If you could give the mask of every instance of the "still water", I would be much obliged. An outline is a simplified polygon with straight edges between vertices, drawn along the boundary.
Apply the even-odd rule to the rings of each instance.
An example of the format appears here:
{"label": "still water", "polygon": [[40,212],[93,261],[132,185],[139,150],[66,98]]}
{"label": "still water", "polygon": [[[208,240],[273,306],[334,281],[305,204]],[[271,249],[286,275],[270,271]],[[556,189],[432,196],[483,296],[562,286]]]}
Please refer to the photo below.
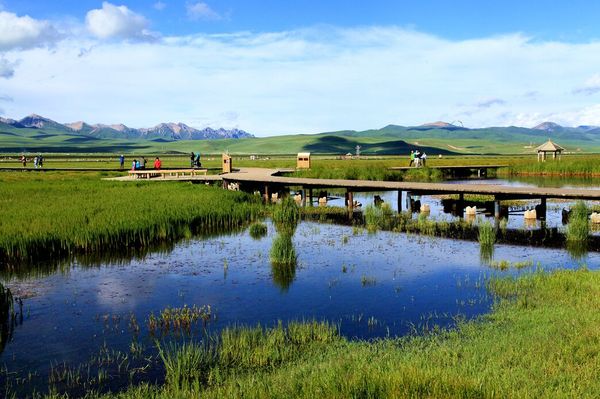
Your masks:
{"label": "still water", "polygon": [[[490,275],[515,272],[499,272],[481,262],[478,243],[387,232],[370,233],[347,226],[302,222],[293,238],[299,261],[292,274],[283,279],[275,273],[269,259],[269,251],[276,232],[269,222],[267,236],[257,241],[246,232],[206,239],[195,239],[177,244],[168,253],[151,253],[144,258],[82,266],[74,262],[47,276],[5,278],[3,282],[17,296],[23,298],[23,321],[14,328],[13,336],[0,356],[0,363],[5,366],[0,378],[3,382],[33,374],[31,381],[16,388],[20,393],[46,389],[50,366],[83,364],[104,348],[128,353],[133,341],[143,343],[145,355],[156,354],[153,337],[149,335],[146,322],[151,312],[157,313],[167,306],[211,305],[212,318],[206,327],[211,333],[230,325],[273,325],[280,320],[327,320],[339,325],[341,334],[351,339],[363,339],[419,333],[434,326],[452,326],[457,318],[472,318],[489,311],[494,299],[486,291],[485,281]],[[600,266],[600,254],[594,253],[581,260],[573,260],[565,250],[497,245],[493,258],[517,262],[529,261],[546,269],[579,267],[584,261],[590,269]],[[129,322],[133,314],[140,327],[139,333],[134,333]],[[149,370],[140,380],[153,380],[158,377]],[[127,379],[113,384],[111,388],[127,386]],[[197,326],[197,338],[204,330],[202,326]]]}

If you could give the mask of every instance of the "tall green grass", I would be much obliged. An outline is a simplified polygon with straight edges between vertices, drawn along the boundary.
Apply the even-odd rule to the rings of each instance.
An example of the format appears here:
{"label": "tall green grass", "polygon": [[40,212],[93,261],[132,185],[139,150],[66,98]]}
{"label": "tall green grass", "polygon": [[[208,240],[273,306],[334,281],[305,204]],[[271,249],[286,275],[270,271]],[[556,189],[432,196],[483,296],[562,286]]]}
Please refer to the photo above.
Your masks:
{"label": "tall green grass", "polygon": [[588,244],[588,240],[590,229],[590,223],[588,219],[588,207],[580,200],[571,210],[566,231],[566,240],[567,248],[572,255],[576,257],[581,257],[587,252]]}
{"label": "tall green grass", "polygon": [[270,253],[271,262],[275,264],[296,264],[297,258],[291,235],[286,234],[279,234],[274,238]]}
{"label": "tall green grass", "polygon": [[554,160],[550,159],[545,162],[535,162],[533,156],[530,162],[514,162],[508,169],[509,175],[539,175],[584,176],[600,176],[600,165],[597,155],[587,155],[583,156],[563,155],[561,160]]}
{"label": "tall green grass", "polygon": [[172,343],[162,346],[158,344],[160,358],[164,365],[166,377],[165,382],[167,389],[173,394],[192,394],[206,387],[218,385],[231,375],[264,370],[271,370],[281,364],[300,357],[317,346],[321,347],[341,340],[337,327],[329,323],[312,321],[292,322],[285,326],[280,321],[275,327],[265,328],[259,325],[255,327],[234,326],[223,329],[217,336],[206,336],[203,343],[184,342],[176,344]]}
{"label": "tall green grass", "polygon": [[263,210],[259,200],[245,194],[185,183],[145,182],[126,183],[100,180],[97,173],[73,175],[47,172],[43,174],[15,173],[3,173],[0,177],[0,260],[10,264],[28,259],[32,260],[58,257],[75,253],[94,253],[102,251],[132,247],[145,247],[162,242],[169,242],[203,232],[220,231],[238,227],[260,216]]}
{"label": "tall green grass", "polygon": [[293,235],[300,220],[300,211],[298,206],[294,200],[290,196],[286,196],[281,201],[272,208],[272,217],[276,230],[282,234]]}

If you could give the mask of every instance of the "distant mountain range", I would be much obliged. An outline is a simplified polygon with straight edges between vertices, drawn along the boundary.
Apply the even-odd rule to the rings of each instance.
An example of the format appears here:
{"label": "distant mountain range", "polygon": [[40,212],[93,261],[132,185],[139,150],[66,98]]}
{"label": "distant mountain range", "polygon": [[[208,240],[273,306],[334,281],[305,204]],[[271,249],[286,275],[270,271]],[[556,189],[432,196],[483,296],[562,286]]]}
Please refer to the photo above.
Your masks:
{"label": "distant mountain range", "polygon": [[197,140],[254,138],[252,134],[239,129],[219,129],[205,128],[200,130],[181,123],[162,123],[150,128],[143,128],[137,129],[128,127],[122,124],[114,124],[110,125],[100,124],[92,125],[82,121],[72,123],[62,124],[40,115],[32,114],[20,120],[9,119],[0,117],[0,128],[3,124],[19,129],[27,128],[32,129],[38,129],[54,133],[61,132],[71,134],[78,134],[95,138],[118,139],[144,139],[160,141]]}
{"label": "distant mountain range", "polygon": [[181,123],[163,123],[151,128],[134,129],[121,124],[108,125],[100,124],[93,125],[83,122],[62,124],[38,115],[31,115],[20,120],[0,118],[0,153],[18,153],[34,151],[61,153],[93,152],[97,153],[134,152],[157,153],[187,153],[192,149],[213,154],[224,152],[243,154],[293,154],[297,152],[310,152],[324,154],[342,154],[353,153],[358,145],[364,155],[389,155],[406,154],[417,148],[431,155],[458,154],[472,155],[479,154],[534,154],[536,147],[551,139],[565,148],[568,153],[591,152],[600,152],[600,126],[567,127],[551,122],[544,122],[532,128],[510,126],[500,127],[467,128],[459,122],[451,123],[439,121],[416,126],[389,125],[382,128],[362,131],[348,130],[308,134],[301,134],[266,137],[256,137],[238,129],[196,129]]}

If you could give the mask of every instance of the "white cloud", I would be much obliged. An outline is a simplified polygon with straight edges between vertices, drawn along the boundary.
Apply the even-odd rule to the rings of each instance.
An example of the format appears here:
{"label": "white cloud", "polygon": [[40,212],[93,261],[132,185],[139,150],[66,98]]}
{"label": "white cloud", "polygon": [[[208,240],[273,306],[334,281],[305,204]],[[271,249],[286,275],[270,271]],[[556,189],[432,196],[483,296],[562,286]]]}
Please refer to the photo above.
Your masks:
{"label": "white cloud", "polygon": [[502,105],[506,104],[506,101],[502,99],[498,98],[491,98],[484,100],[480,101],[476,104],[474,105],[478,108],[489,108],[495,105]]}
{"label": "white cloud", "polygon": [[16,62],[12,62],[2,57],[0,59],[0,78],[2,78],[9,79],[13,77],[15,72],[15,68],[17,64]]}
{"label": "white cloud", "polygon": [[154,2],[153,8],[159,11],[161,11],[165,9],[167,5],[167,4],[159,0],[155,4]]}
{"label": "white cloud", "polygon": [[28,16],[24,16],[20,17],[13,13],[0,11],[0,51],[4,51],[16,49],[24,49],[47,45],[51,44],[59,40],[60,36],[56,29],[47,21],[34,19]]}
{"label": "white cloud", "polygon": [[108,2],[102,2],[102,9],[94,9],[89,11],[86,16],[86,26],[90,33],[101,39],[108,39],[113,38],[145,40],[152,39],[153,35],[148,31],[149,21],[143,16],[132,11],[124,5],[118,6],[112,4]]}
{"label": "white cloud", "polygon": [[187,13],[188,17],[193,20],[203,19],[204,20],[219,20],[223,17],[211,8],[207,3],[203,2],[188,2],[186,5]]}
{"label": "white cloud", "polygon": [[584,85],[576,88],[573,91],[574,94],[578,94],[591,95],[600,92],[600,74],[595,74],[586,81]]}
{"label": "white cloud", "polygon": [[[373,27],[346,29],[326,27],[283,32],[167,37],[159,42],[117,41],[98,42],[74,37],[60,42],[54,49],[36,48],[19,54],[19,72],[3,83],[3,94],[20,99],[5,108],[15,116],[38,112],[60,121],[81,120],[110,123],[121,122],[134,127],[151,126],[163,121],[180,121],[198,127],[238,127],[259,135],[376,128],[389,124],[416,125],[437,120],[453,121],[459,119],[468,127],[507,125],[532,126],[547,119],[568,125],[595,124],[599,121],[600,107],[593,97],[572,95],[573,88],[595,75],[600,64],[600,41],[581,43],[540,42],[518,35],[455,41],[396,27]],[[81,49],[95,48],[80,58]]]}

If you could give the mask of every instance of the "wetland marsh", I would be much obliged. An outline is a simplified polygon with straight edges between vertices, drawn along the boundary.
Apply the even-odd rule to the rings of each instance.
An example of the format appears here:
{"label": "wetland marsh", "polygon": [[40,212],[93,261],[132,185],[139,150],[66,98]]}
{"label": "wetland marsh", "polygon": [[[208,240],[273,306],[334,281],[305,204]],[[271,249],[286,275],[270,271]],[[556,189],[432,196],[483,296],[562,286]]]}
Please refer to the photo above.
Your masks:
{"label": "wetland marsh", "polygon": [[[486,397],[495,392],[548,396],[551,392],[568,392],[582,375],[571,366],[553,387],[522,387],[520,378],[502,365],[513,351],[528,351],[523,342],[558,320],[553,304],[568,312],[577,305],[585,315],[578,333],[589,334],[596,320],[590,313],[594,305],[589,295],[600,287],[597,277],[600,253],[584,251],[576,256],[565,249],[489,243],[494,249],[488,257],[482,255],[480,242],[385,230],[398,199],[382,195],[390,213],[368,215],[373,194],[357,194],[368,220],[389,220],[370,230],[357,219],[343,224],[300,221],[294,206],[263,206],[254,196],[199,185],[134,183],[129,186],[97,180],[100,174],[78,176],[48,173],[45,179],[38,175],[5,173],[3,178],[3,238],[2,283],[12,297],[4,296],[3,320],[0,382],[6,396],[24,397],[39,394],[101,395],[121,391],[123,397],[178,396],[237,397],[242,390],[250,396],[310,396],[319,391],[330,397],[338,390],[346,395],[394,397],[419,392],[435,396]],[[522,309],[538,309],[537,326],[526,326],[512,350],[508,331],[531,316]],[[494,379],[488,372],[475,373],[484,347],[493,347],[498,359],[488,359],[491,369],[506,376]],[[424,197],[420,200],[431,205],[430,218],[449,221],[456,217],[444,213],[441,198]],[[520,360],[538,378],[549,365],[526,358]],[[568,232],[557,216],[564,204],[560,202],[546,223]],[[581,355],[582,362],[594,363],[597,345],[590,335],[589,351]],[[339,367],[353,367],[352,379],[341,385]],[[292,375],[299,379],[295,388],[276,385]],[[558,341],[556,351],[567,350],[581,341]],[[507,227],[522,228],[520,215],[511,215]],[[323,380],[315,380],[310,368],[326,368]],[[463,353],[463,365],[453,361],[443,353]],[[584,396],[595,388],[590,382],[575,389]],[[572,361],[544,346],[553,356],[570,365]],[[405,374],[391,372],[391,358]],[[563,290],[573,290],[573,297],[564,298]],[[36,222],[31,226],[22,225],[29,217]],[[509,352],[500,356],[499,342]],[[13,244],[25,236],[27,245]],[[475,223],[487,226],[484,215]],[[115,236],[99,243],[95,238]],[[506,317],[516,320],[501,326]],[[45,249],[32,251],[41,242]],[[188,226],[183,231],[169,226]],[[387,355],[378,360],[378,351]]]}

